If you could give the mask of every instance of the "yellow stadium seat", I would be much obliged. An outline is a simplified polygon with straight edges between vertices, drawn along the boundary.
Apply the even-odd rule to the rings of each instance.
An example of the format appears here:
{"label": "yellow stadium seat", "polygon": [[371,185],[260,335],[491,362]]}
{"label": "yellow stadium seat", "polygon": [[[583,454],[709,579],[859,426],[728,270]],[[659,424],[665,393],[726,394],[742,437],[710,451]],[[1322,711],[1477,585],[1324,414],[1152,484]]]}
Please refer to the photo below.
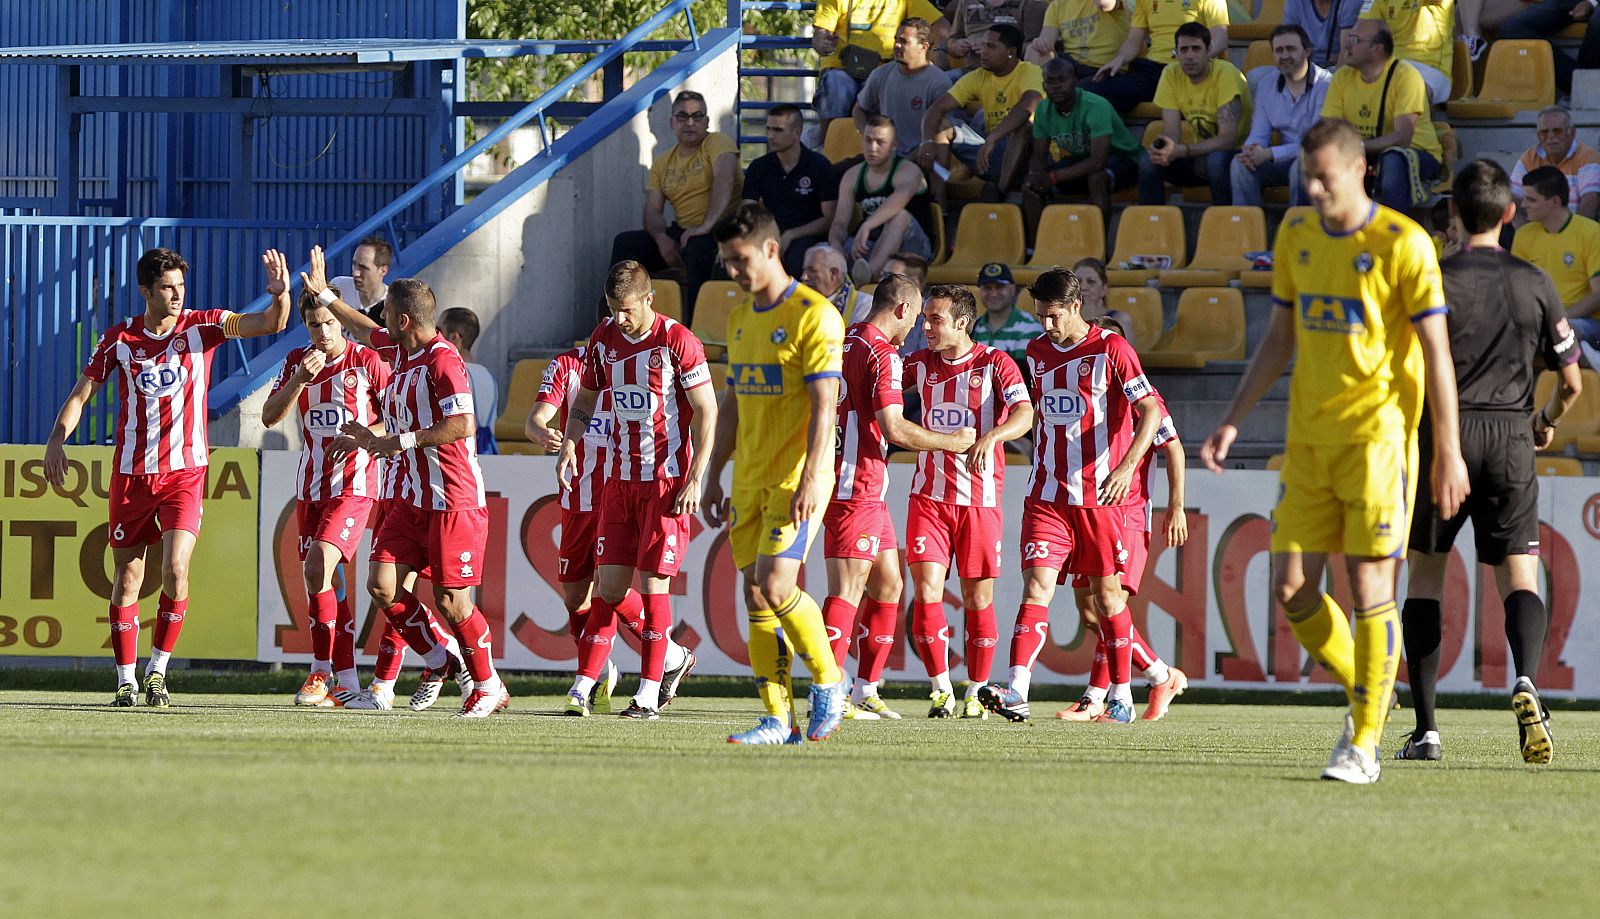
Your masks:
{"label": "yellow stadium seat", "polygon": [[1556,91],[1552,50],[1547,40],[1519,40],[1501,39],[1490,45],[1481,88],[1475,97],[1450,101],[1446,108],[1451,119],[1506,119],[1525,111],[1537,110],[1553,103]]}
{"label": "yellow stadium seat", "polygon": [[851,117],[833,119],[829,124],[823,147],[823,153],[831,162],[836,163],[862,155],[862,136]]}
{"label": "yellow stadium seat", "polygon": [[1574,457],[1542,455],[1535,455],[1535,473],[1541,476],[1565,476],[1580,477],[1584,475],[1582,462]]}
{"label": "yellow stadium seat", "polygon": [[650,283],[654,293],[653,306],[655,311],[681,322],[683,318],[681,285],[677,281],[669,279],[657,279],[653,278]]}
{"label": "yellow stadium seat", "polygon": [[1201,369],[1210,361],[1243,359],[1245,355],[1245,320],[1243,298],[1239,290],[1232,288],[1189,288],[1180,297],[1175,324],[1152,349],[1145,351],[1142,356],[1145,367]]}
{"label": "yellow stadium seat", "polygon": [[983,264],[993,261],[1014,264],[1022,262],[1025,252],[1025,239],[1021,210],[1016,205],[972,203],[963,208],[958,222],[953,250],[948,260],[929,269],[930,283],[973,283]]}
{"label": "yellow stadium seat", "polygon": [[[1275,57],[1272,51],[1270,41],[1266,38],[1250,41],[1246,51],[1242,71],[1247,74],[1256,67],[1275,66]],[[1235,27],[1230,26],[1230,37],[1234,37],[1231,30]]]}
{"label": "yellow stadium seat", "polygon": [[1008,466],[1027,466],[1032,465],[1032,458],[1031,454],[1018,452],[1008,447],[1003,453],[1004,459],[1004,464]]}
{"label": "yellow stadium seat", "polygon": [[1252,40],[1268,38],[1272,30],[1282,23],[1284,18],[1285,0],[1262,0],[1261,6],[1251,22],[1228,25],[1229,39],[1243,39]]}
{"label": "yellow stadium seat", "polygon": [[527,419],[532,409],[546,369],[551,362],[547,359],[526,359],[518,361],[514,367],[510,383],[504,396],[505,408],[495,421],[493,427],[496,440],[502,453],[510,454],[543,453],[529,442],[525,429]]}
{"label": "yellow stadium seat", "polygon": [[948,259],[949,253],[946,246],[945,219],[943,208],[936,202],[930,204],[930,215],[933,226],[924,228],[930,236],[933,252],[933,257],[930,264],[940,264]]}
{"label": "yellow stadium seat", "polygon": [[1474,79],[1473,62],[1465,42],[1456,38],[1453,46],[1452,69],[1451,74],[1452,84],[1450,100],[1462,99],[1472,95]]}
{"label": "yellow stadium seat", "polygon": [[1132,319],[1131,339],[1137,351],[1142,354],[1152,349],[1160,339],[1164,330],[1164,317],[1162,300],[1158,289],[1147,287],[1109,288],[1106,297],[1106,309],[1126,312]]}
{"label": "yellow stadium seat", "polygon": [[1284,453],[1278,453],[1270,456],[1267,461],[1265,468],[1269,471],[1277,471],[1282,469],[1285,457]]}
{"label": "yellow stadium seat", "polygon": [[714,391],[719,399],[726,389],[729,368],[726,363],[708,362],[708,369],[711,375],[711,381]]}
{"label": "yellow stadium seat", "polygon": [[1249,265],[1243,253],[1267,250],[1267,244],[1264,214],[1260,208],[1251,206],[1212,206],[1205,210],[1198,232],[1194,256],[1186,268],[1163,271],[1159,276],[1161,285],[1171,287],[1224,286],[1236,279]]}
{"label": "yellow stadium seat", "polygon": [[917,451],[899,450],[890,454],[887,458],[887,463],[900,464],[916,464],[919,454]]}
{"label": "yellow stadium seat", "polygon": [[1082,258],[1105,259],[1105,228],[1103,214],[1097,206],[1078,204],[1054,204],[1045,208],[1040,218],[1033,255],[1025,265],[1012,266],[1018,284],[1031,284],[1041,274],[1053,266],[1070,267]]}
{"label": "yellow stadium seat", "polygon": [[1140,286],[1158,277],[1158,271],[1151,269],[1124,269],[1120,266],[1136,255],[1167,256],[1172,260],[1169,268],[1182,268],[1187,264],[1184,222],[1181,210],[1174,205],[1135,205],[1122,210],[1112,255],[1108,267],[1108,282],[1110,286]]}
{"label": "yellow stadium seat", "polygon": [[1133,121],[1153,119],[1158,120],[1162,117],[1162,109],[1152,102],[1140,102],[1130,109],[1125,117],[1125,121]]}
{"label": "yellow stadium seat", "polygon": [[697,296],[691,329],[704,345],[708,360],[722,360],[727,354],[727,322],[732,309],[746,295],[733,281],[708,281],[702,285]]}
{"label": "yellow stadium seat", "polygon": [[1037,315],[1034,300],[1026,287],[1022,287],[1018,289],[1018,294],[1015,307],[1031,315]]}
{"label": "yellow stadium seat", "polygon": [[[1583,389],[1576,402],[1561,418],[1549,450],[1558,451],[1571,446],[1582,452],[1600,452],[1600,373],[1584,368],[1581,372]],[[1536,385],[1535,406],[1541,408],[1548,405],[1559,377],[1558,373],[1546,372],[1540,375]]]}

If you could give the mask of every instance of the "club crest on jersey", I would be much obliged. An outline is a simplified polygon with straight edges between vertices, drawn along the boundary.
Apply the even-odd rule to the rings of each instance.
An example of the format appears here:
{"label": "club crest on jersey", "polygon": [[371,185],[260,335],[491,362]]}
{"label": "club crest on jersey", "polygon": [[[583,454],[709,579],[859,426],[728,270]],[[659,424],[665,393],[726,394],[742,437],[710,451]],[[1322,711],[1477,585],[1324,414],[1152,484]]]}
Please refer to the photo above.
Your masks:
{"label": "club crest on jersey", "polygon": [[780,345],[786,342],[788,337],[786,328],[780,326],[771,333],[771,343],[775,345]]}
{"label": "club crest on jersey", "polygon": [[[173,348],[180,353],[185,351],[187,348],[187,344],[186,340],[182,338],[178,338],[173,343]],[[1571,265],[1571,257],[1569,253],[1568,260],[1568,264]]]}
{"label": "club crest on jersey", "polygon": [[649,359],[648,364],[651,369],[660,369],[663,365],[663,361],[659,352],[652,352]]}
{"label": "club crest on jersey", "polygon": [[809,193],[812,187],[811,177],[807,176],[801,176],[797,184],[797,191],[801,194]]}
{"label": "club crest on jersey", "polygon": [[1575,255],[1571,251],[1563,253],[1563,262],[1565,266],[1570,267],[1575,263]]}
{"label": "club crest on jersey", "polygon": [[354,371],[347,371],[343,377],[343,385],[349,389],[353,389],[357,387],[359,383],[359,375]]}
{"label": "club crest on jersey", "polygon": [[968,382],[969,388],[976,389],[981,388],[984,382],[981,376],[974,374],[969,377]]}
{"label": "club crest on jersey", "polygon": [[1309,265],[1311,257],[1311,254],[1309,250],[1300,250],[1298,257],[1299,263],[1302,265]]}
{"label": "club crest on jersey", "polygon": [[1370,271],[1373,267],[1374,263],[1372,255],[1367,252],[1361,252],[1356,258],[1354,262],[1354,266],[1357,272],[1364,274]]}
{"label": "club crest on jersey", "polygon": [[1086,362],[1080,362],[1078,366],[1078,376],[1087,376],[1091,374],[1092,370],[1091,366]]}

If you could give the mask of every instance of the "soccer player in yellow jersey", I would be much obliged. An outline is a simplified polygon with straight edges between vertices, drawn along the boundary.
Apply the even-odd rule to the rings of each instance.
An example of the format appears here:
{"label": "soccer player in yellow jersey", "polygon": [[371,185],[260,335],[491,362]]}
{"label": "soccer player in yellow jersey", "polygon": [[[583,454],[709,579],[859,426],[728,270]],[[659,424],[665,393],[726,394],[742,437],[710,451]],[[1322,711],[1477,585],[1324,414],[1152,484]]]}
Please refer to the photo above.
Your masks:
{"label": "soccer player in yellow jersey", "polygon": [[[1417,432],[1425,389],[1434,440],[1432,493],[1443,515],[1453,515],[1468,491],[1467,471],[1460,452],[1456,390],[1441,276],[1430,237],[1411,220],[1370,200],[1364,189],[1365,159],[1359,132],[1343,120],[1323,119],[1302,139],[1301,166],[1307,194],[1320,216],[1293,217],[1278,232],[1274,255],[1274,316],[1221,426],[1203,443],[1202,460],[1219,474],[1244,419],[1294,358],[1289,425],[1272,537],[1272,590],[1300,644],[1345,688],[1351,711],[1322,778],[1366,785],[1379,779],[1378,746],[1392,693],[1402,634],[1393,594],[1398,563],[1406,549],[1416,480]],[[1333,600],[1321,590],[1328,553],[1344,553],[1356,606],[1354,631]]]}
{"label": "soccer player in yellow jersey", "polygon": [[[767,713],[753,729],[729,736],[730,743],[765,745],[799,742],[797,726],[791,725],[790,649],[805,661],[813,679],[808,739],[821,740],[835,732],[844,712],[845,677],[836,663],[817,602],[798,586],[798,572],[822,520],[833,487],[836,408],[842,369],[843,316],[827,299],[790,277],[782,266],[777,223],[763,205],[747,201],[717,224],[713,232],[728,275],[751,296],[735,307],[728,321],[729,385],[723,398],[702,501],[705,518],[713,527],[728,525],[734,561],[742,576],[749,618],[748,650],[758,689]],[[734,463],[732,501],[724,497],[720,474],[731,457]]]}

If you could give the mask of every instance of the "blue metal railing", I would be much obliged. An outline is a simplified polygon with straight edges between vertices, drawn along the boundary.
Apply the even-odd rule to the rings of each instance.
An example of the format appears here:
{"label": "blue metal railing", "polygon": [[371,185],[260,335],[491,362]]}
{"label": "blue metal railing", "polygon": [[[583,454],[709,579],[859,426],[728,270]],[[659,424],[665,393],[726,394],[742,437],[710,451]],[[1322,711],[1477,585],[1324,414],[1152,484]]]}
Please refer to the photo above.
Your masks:
{"label": "blue metal railing", "polygon": [[[817,72],[813,67],[772,66],[759,62],[745,63],[744,54],[785,50],[804,51],[799,56],[803,62],[812,60],[810,40],[802,35],[779,35],[759,34],[760,26],[756,24],[754,32],[745,32],[741,37],[740,94],[735,106],[738,140],[740,144],[764,144],[766,140],[764,129],[764,111],[779,103],[764,99],[745,99],[744,84],[745,79],[807,79],[815,76]],[[761,17],[746,18],[746,14],[769,11],[812,12],[816,7],[814,0],[728,0],[729,22],[745,30],[747,22],[759,23]],[[810,98],[794,102],[805,110],[811,108]],[[747,121],[754,127],[747,131]]]}

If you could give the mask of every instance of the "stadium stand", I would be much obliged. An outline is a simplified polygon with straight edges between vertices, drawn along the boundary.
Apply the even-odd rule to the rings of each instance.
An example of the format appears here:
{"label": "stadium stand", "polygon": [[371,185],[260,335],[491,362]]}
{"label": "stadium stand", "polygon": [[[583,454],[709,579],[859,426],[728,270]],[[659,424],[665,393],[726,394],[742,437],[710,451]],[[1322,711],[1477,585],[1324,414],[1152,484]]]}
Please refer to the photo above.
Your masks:
{"label": "stadium stand", "polygon": [[994,261],[1012,264],[1023,262],[1025,253],[1025,236],[1021,210],[1017,205],[972,203],[963,207],[958,221],[953,249],[948,259],[929,268],[930,283],[966,283],[975,278],[983,264]]}
{"label": "stadium stand", "polygon": [[1043,209],[1032,256],[1024,264],[1011,266],[1018,284],[1030,284],[1043,272],[1054,266],[1068,266],[1085,256],[1104,260],[1106,235],[1103,214],[1097,206],[1086,204],[1052,204]]}
{"label": "stadium stand", "polygon": [[1246,50],[1241,70],[1248,76],[1254,68],[1266,66],[1274,66],[1275,60],[1269,40],[1263,39],[1251,41]]}
{"label": "stadium stand", "polygon": [[1238,279],[1248,265],[1245,253],[1267,249],[1267,239],[1264,214],[1260,208],[1236,206],[1213,206],[1205,210],[1196,238],[1194,255],[1186,268],[1162,271],[1158,277],[1162,286],[1178,288],[1223,286]]}
{"label": "stadium stand", "polygon": [[1242,360],[1245,356],[1246,329],[1243,297],[1235,288],[1190,288],[1183,293],[1179,301],[1175,324],[1142,358],[1147,367],[1163,369],[1183,368],[1203,369],[1207,362],[1221,360]]}
{"label": "stadium stand", "polygon": [[1481,87],[1475,96],[1453,100],[1447,103],[1447,111],[1452,119],[1480,120],[1513,118],[1521,111],[1535,110],[1554,103],[1556,90],[1553,56],[1549,42],[1542,40],[1498,40],[1490,46]]}
{"label": "stadium stand", "polygon": [[1272,30],[1283,22],[1285,5],[1284,0],[1262,0],[1261,5],[1251,22],[1229,24],[1228,31],[1230,40],[1264,40],[1268,38]]}
{"label": "stadium stand", "polygon": [[541,455],[545,452],[528,440],[525,430],[526,421],[532,409],[545,371],[550,363],[550,359],[525,359],[517,362],[512,371],[510,383],[504,394],[505,407],[494,423],[494,433],[501,454],[514,455]]}
{"label": "stadium stand", "polygon": [[1575,457],[1553,456],[1546,454],[1541,454],[1535,456],[1535,473],[1541,476],[1584,476],[1583,463]]}
{"label": "stadium stand", "polygon": [[655,311],[681,322],[683,318],[682,299],[682,286],[675,280],[669,279],[653,278],[650,283],[654,294],[653,307]]}
{"label": "stadium stand", "polygon": [[862,155],[862,137],[853,120],[847,117],[831,120],[823,145],[822,153],[832,162],[836,164]]}
{"label": "stadium stand", "polygon": [[1164,315],[1161,295],[1157,289],[1148,287],[1112,288],[1107,291],[1105,299],[1107,309],[1125,311],[1132,319],[1134,341],[1141,353],[1150,351],[1162,336],[1164,329]]}
{"label": "stadium stand", "polygon": [[1136,256],[1165,256],[1171,259],[1170,268],[1183,268],[1187,263],[1185,229],[1182,211],[1178,207],[1169,205],[1134,205],[1122,210],[1112,256],[1108,266],[1108,284],[1115,287],[1141,286],[1156,279],[1159,273],[1156,269],[1122,268]]}
{"label": "stadium stand", "polygon": [[[1583,390],[1575,404],[1562,416],[1560,425],[1555,432],[1549,451],[1564,451],[1571,447],[1582,453],[1600,452],[1600,374],[1591,369],[1581,370]],[[1548,405],[1558,377],[1555,373],[1547,372],[1541,374],[1536,386],[1535,406]]]}
{"label": "stadium stand", "polygon": [[708,360],[715,361],[723,359],[727,352],[726,330],[729,315],[744,293],[734,281],[708,281],[700,290],[696,303],[691,328],[704,344]]}

